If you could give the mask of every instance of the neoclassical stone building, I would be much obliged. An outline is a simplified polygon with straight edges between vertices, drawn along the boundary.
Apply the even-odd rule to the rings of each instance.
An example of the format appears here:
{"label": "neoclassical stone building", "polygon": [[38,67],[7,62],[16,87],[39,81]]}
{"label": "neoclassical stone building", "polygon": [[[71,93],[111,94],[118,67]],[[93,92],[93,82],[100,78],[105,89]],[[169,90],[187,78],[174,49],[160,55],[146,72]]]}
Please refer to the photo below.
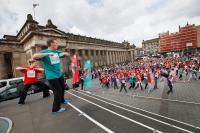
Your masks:
{"label": "neoclassical stone building", "polygon": [[154,39],[147,40],[143,40],[142,43],[142,48],[144,52],[144,55],[150,56],[154,55],[157,55],[158,54],[160,45],[159,44],[159,38],[152,38]]}
{"label": "neoclassical stone building", "polygon": [[[55,38],[59,45],[59,49],[63,51],[68,51],[72,55],[72,50],[76,50],[78,57],[78,63],[80,70],[83,66],[83,64],[86,59],[91,59],[94,68],[95,67],[105,65],[109,65],[117,63],[128,62],[132,62],[134,59],[134,47],[127,42],[118,43],[95,38],[77,35],[71,33],[67,33],[58,29],[49,19],[46,26],[39,25],[37,21],[33,20],[32,16],[28,13],[27,18],[25,23],[17,34],[16,36],[6,35],[0,40],[0,79],[4,78],[21,76],[20,72],[16,71],[15,68],[22,65],[27,65],[27,60],[31,58],[33,54],[43,49],[47,48],[46,41],[50,38]],[[70,60],[66,58],[62,60],[63,72],[68,72],[69,70]]]}

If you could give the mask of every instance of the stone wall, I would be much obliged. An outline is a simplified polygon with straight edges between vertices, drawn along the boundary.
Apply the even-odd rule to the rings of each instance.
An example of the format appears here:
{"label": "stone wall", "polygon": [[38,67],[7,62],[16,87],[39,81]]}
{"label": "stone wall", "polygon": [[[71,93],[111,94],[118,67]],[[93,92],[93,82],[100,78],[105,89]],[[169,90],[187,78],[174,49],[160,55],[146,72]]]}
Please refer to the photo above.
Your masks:
{"label": "stone wall", "polygon": [[6,65],[4,58],[4,54],[1,54],[0,52],[0,79],[7,77],[6,70],[6,69],[5,65],[6,67],[5,63]]}
{"label": "stone wall", "polygon": [[24,65],[22,66],[27,66],[27,62],[26,53],[24,53],[14,52],[12,55],[12,61],[13,75],[15,77],[20,77],[24,75],[20,72],[16,70],[16,67],[20,66]]}

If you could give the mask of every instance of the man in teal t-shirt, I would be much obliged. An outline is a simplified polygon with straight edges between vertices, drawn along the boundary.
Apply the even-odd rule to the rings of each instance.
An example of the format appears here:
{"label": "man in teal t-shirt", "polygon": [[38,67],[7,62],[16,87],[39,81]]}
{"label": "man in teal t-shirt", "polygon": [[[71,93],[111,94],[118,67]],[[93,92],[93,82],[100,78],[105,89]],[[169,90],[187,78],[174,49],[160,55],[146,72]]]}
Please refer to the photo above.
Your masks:
{"label": "man in teal t-shirt", "polygon": [[54,96],[54,100],[53,105],[52,112],[64,112],[65,110],[65,108],[61,108],[61,103],[67,104],[68,102],[68,101],[64,99],[64,91],[66,87],[65,86],[63,75],[61,71],[61,65],[60,58],[62,58],[64,56],[68,56],[70,55],[66,52],[62,52],[58,50],[58,45],[55,39],[50,39],[47,41],[48,49],[42,50],[34,55],[33,58],[41,61],[44,68],[45,76],[46,78],[49,82],[53,90]]}
{"label": "man in teal t-shirt", "polygon": [[57,50],[52,50],[46,49],[41,51],[38,53],[43,53],[47,54],[49,53],[53,54],[50,56],[46,56],[40,59],[42,62],[43,67],[44,67],[46,79],[49,80],[57,78],[60,78],[62,75],[61,71],[59,70],[61,70],[60,57],[59,55],[61,54],[61,51]]}

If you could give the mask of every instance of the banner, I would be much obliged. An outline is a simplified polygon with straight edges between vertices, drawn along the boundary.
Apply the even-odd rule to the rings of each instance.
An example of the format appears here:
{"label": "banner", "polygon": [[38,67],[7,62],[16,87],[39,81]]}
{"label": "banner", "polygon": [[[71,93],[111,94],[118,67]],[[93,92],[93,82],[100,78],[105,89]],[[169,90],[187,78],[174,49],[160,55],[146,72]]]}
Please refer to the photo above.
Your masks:
{"label": "banner", "polygon": [[91,62],[92,61],[89,60],[85,61],[84,65],[84,69],[86,73],[86,75],[84,81],[84,89],[88,90],[89,89],[91,88],[91,82],[92,78],[91,73]]}
{"label": "banner", "polygon": [[[74,55],[72,55],[71,59],[72,73],[72,84],[74,85],[79,84],[79,75],[77,61],[77,57],[75,53]],[[74,87],[76,88],[75,85]]]}

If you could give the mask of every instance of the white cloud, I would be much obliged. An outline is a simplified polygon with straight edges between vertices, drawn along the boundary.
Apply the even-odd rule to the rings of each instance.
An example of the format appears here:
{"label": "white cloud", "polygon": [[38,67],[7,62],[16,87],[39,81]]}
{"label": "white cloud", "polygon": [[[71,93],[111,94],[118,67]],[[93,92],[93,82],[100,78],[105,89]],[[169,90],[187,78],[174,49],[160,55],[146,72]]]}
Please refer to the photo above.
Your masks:
{"label": "white cloud", "polygon": [[24,23],[26,19],[26,15],[29,13],[33,14],[33,10],[32,3],[39,3],[39,7],[35,7],[37,21],[42,25],[46,25],[47,19],[51,19],[54,24],[58,26],[59,29],[69,32],[115,41],[122,42],[123,40],[127,40],[139,46],[142,40],[150,39],[156,37],[158,37],[158,33],[165,32],[168,30],[171,32],[178,31],[178,25],[184,26],[187,22],[198,25],[200,24],[200,7],[199,9],[200,1],[198,0],[169,0],[165,1],[161,0],[96,0],[58,0],[54,1],[44,0],[0,0],[0,38],[5,34],[11,34],[15,35],[17,30],[19,30]]}
{"label": "white cloud", "polygon": [[71,28],[70,28],[69,32],[72,33],[77,34],[81,34],[79,35],[84,34],[81,30],[74,26]]}

